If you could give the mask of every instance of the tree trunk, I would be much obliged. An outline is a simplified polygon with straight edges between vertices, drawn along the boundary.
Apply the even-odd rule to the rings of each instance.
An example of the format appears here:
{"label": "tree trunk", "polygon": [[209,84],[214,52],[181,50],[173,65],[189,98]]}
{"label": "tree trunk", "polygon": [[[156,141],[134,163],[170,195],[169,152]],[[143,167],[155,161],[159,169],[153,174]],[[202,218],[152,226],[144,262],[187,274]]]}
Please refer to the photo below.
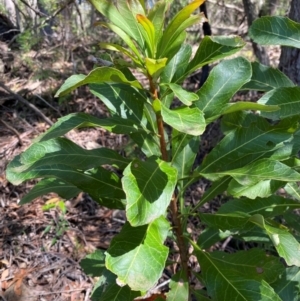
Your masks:
{"label": "tree trunk", "polygon": [[[249,27],[251,26],[253,22],[258,16],[259,7],[256,4],[254,0],[243,0],[243,2],[245,13],[247,18],[248,26]],[[254,52],[255,55],[261,64],[268,65],[270,64],[268,55],[265,48],[259,45],[252,41],[252,45]]]}
{"label": "tree trunk", "polygon": [[[285,73],[295,84],[300,85],[300,49],[289,47],[282,47],[281,55],[280,58],[279,69]],[[300,1],[298,0],[292,0],[289,13],[289,18],[297,22],[300,22]]]}

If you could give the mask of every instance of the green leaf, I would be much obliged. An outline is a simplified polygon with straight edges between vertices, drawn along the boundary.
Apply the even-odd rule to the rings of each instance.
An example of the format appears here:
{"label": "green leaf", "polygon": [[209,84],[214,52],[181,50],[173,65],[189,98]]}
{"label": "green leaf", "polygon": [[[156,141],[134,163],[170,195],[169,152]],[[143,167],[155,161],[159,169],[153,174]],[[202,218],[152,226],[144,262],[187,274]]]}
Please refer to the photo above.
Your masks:
{"label": "green leaf", "polygon": [[72,167],[75,169],[87,170],[102,165],[113,165],[123,170],[129,163],[129,160],[124,158],[116,152],[110,149],[102,148],[87,150],[80,147],[70,140],[63,138],[56,138],[49,140],[35,143],[28,148],[25,152],[20,155],[20,161],[21,165],[13,170],[14,172],[19,173],[27,170],[34,165],[34,169],[39,166],[46,165],[50,162],[57,164],[64,164]]}
{"label": "green leaf", "polygon": [[202,251],[199,248],[194,251],[197,257],[201,267],[201,271],[205,282],[208,293],[214,300],[227,300],[244,301],[248,300],[255,301],[282,301],[267,282],[276,280],[278,273],[283,272],[283,267],[277,258],[266,255],[263,250],[256,249],[252,249],[248,251],[240,251],[233,254],[227,254],[223,252],[216,252],[210,253]]}
{"label": "green leaf", "polygon": [[171,126],[177,130],[184,133],[195,136],[201,135],[204,131],[206,126],[205,120],[202,112],[196,107],[182,107],[177,109],[171,110],[162,104],[162,108],[161,112],[164,122]]}
{"label": "green leaf", "polygon": [[152,222],[148,225],[133,227],[128,223],[124,225],[120,233],[113,238],[110,246],[106,254],[106,267],[118,276],[118,283],[128,284],[132,290],[141,291],[148,291],[157,282],[163,271],[168,254],[168,248],[163,245],[170,227],[170,225],[164,217],[160,217]]}
{"label": "green leaf", "polygon": [[193,136],[177,132],[177,131],[173,129],[172,134],[172,158],[171,165],[177,169],[178,173],[178,179],[184,178],[186,176],[190,174],[192,168],[197,154],[199,150],[200,139],[199,136]]}
{"label": "green leaf", "polygon": [[77,75],[73,75],[67,79],[58,91],[56,92],[55,97],[60,97],[66,95],[77,88],[81,86],[86,84],[99,83],[122,83],[131,85],[137,88],[142,88],[141,84],[136,80],[132,81],[128,80],[125,76],[120,70],[110,67],[99,67],[94,69],[86,76],[82,74]]}
{"label": "green leaf", "polygon": [[155,156],[160,157],[161,155],[161,153],[157,139],[157,136],[152,135],[154,134],[138,133],[134,133],[130,135],[131,139],[139,146],[144,154],[148,157]]}
{"label": "green leaf", "polygon": [[91,296],[92,301],[131,301],[136,298],[140,296],[140,293],[132,291],[127,285],[122,287],[119,286],[116,282],[116,276],[108,270],[104,269],[102,276],[98,280],[94,286]]}
{"label": "green leaf", "polygon": [[[120,52],[125,55],[129,57],[136,65],[141,67],[142,66],[137,58],[129,51],[125,48],[117,44],[104,42],[100,42],[99,45],[101,49],[112,50],[110,51]],[[126,61],[123,61],[123,65],[131,67],[133,67],[134,66]],[[121,59],[113,61],[115,62],[115,65],[118,61],[120,66],[121,65],[120,60]]]}
{"label": "green leaf", "polygon": [[184,74],[176,80],[179,82],[185,78],[191,73],[205,65],[221,59],[226,57],[237,52],[244,47],[245,43],[240,37],[236,37],[216,36],[213,37],[209,36],[205,36],[202,40],[198,48],[194,57],[190,62]]}
{"label": "green leaf", "polygon": [[251,67],[249,62],[245,59],[240,57],[229,60],[226,60],[217,65],[211,72],[205,83],[197,93],[199,100],[195,102],[198,108],[204,112],[206,120],[212,121],[220,116],[226,107],[227,104],[235,93],[247,82],[251,79]]}
{"label": "green leaf", "polygon": [[134,16],[127,5],[127,1],[122,1],[118,2],[118,10],[115,6],[111,1],[105,0],[91,0],[91,2],[97,10],[114,24],[120,28],[124,31],[131,37],[136,40],[139,46],[143,49],[144,47],[144,40],[137,22]]}
{"label": "green leaf", "polygon": [[161,39],[158,48],[158,57],[166,57],[169,50],[168,48],[172,45],[179,35],[187,28],[195,23],[200,21],[201,16],[190,16],[205,0],[195,0],[186,6],[176,14],[169,24],[165,30]]}
{"label": "green leaf", "polygon": [[275,193],[278,189],[282,187],[285,183],[281,181],[267,180],[263,180],[256,183],[254,185],[246,186],[239,183],[236,180],[232,179],[229,184],[228,187],[227,192],[233,196],[235,197],[239,197],[244,196],[250,199],[255,199],[258,197],[265,198],[263,197],[268,197]]}
{"label": "green leaf", "polygon": [[186,38],[187,35],[185,31],[178,35],[178,36],[170,46],[168,46],[168,52],[163,56],[161,57],[167,57],[169,61],[170,60],[176,55],[182,46],[183,43],[185,42]]}
{"label": "green leaf", "polygon": [[56,193],[61,197],[65,199],[69,199],[78,195],[78,194],[82,191],[75,186],[69,183],[67,183],[61,180],[51,178],[49,179],[44,179],[42,180],[31,189],[21,200],[19,204],[22,205],[30,202],[36,198],[40,196],[42,196],[52,192]]}
{"label": "green leaf", "polygon": [[251,26],[249,30],[249,36],[257,43],[263,45],[279,45],[300,48],[300,24],[286,17],[276,16],[265,16],[254,21]]}
{"label": "green leaf", "polygon": [[155,45],[157,45],[163,33],[163,31],[165,16],[166,10],[167,12],[168,5],[167,1],[161,0],[163,1],[156,1],[156,2],[148,14],[148,17],[152,22],[155,29],[155,36],[156,40],[155,41]]}
{"label": "green leaf", "polygon": [[272,286],[277,294],[281,297],[282,300],[294,301],[298,301],[300,297],[300,291],[299,287],[300,279],[300,269],[297,267],[287,267],[284,274],[279,275],[279,279],[274,283],[272,283]]}
{"label": "green leaf", "polygon": [[224,177],[220,179],[213,182],[211,187],[208,188],[204,193],[200,201],[198,202],[193,210],[194,211],[201,206],[206,203],[210,201],[218,195],[222,194],[223,192],[227,190],[228,185],[231,179],[230,177]]}
{"label": "green leaf", "polygon": [[88,255],[83,259],[81,260],[80,265],[84,271],[84,273],[92,277],[94,277],[101,276],[105,268],[105,258],[104,251],[99,249]]}
{"label": "green leaf", "polygon": [[75,186],[80,190],[89,193],[92,198],[107,207],[123,209],[123,205],[120,200],[125,197],[124,193],[121,187],[121,182],[119,177],[114,173],[106,170],[100,167],[85,172],[61,163],[57,164],[56,162],[46,162],[42,165],[36,166],[32,165],[24,171],[19,173],[13,171],[18,169],[21,165],[19,155],[10,163],[10,167],[7,171],[7,179],[16,185],[17,185],[27,180],[37,178],[56,178],[66,182]]}
{"label": "green leaf", "polygon": [[112,116],[116,116],[121,118],[133,120],[139,124],[142,124],[143,116],[144,105],[147,101],[147,97],[143,90],[135,89],[137,88],[124,84],[108,84],[105,83],[101,84],[90,84],[90,91],[104,103],[110,112]]}
{"label": "green leaf", "polygon": [[155,54],[156,50],[156,36],[155,29],[153,24],[147,17],[142,14],[138,14],[137,13],[136,18],[139,24],[141,24],[141,25],[144,30],[142,33],[146,42],[148,46],[150,56],[153,58]]}
{"label": "green leaf", "polygon": [[[244,166],[259,159],[271,157],[277,155],[277,160],[288,158],[291,154],[294,142],[293,137],[294,128],[297,122],[296,120],[286,120],[286,122],[281,122],[275,125],[271,125],[262,117],[249,113],[238,112],[226,115],[222,120],[222,127],[226,126],[227,128],[231,129],[221,141],[204,159],[202,165],[196,170],[202,174],[211,173],[217,173],[230,170]],[[286,149],[286,153],[280,153],[285,147],[285,143],[292,143],[292,147],[290,146]]]}
{"label": "green leaf", "polygon": [[227,230],[225,231],[219,230],[221,229],[209,228],[205,228],[198,237],[197,244],[201,249],[207,249],[214,245],[216,243],[225,239],[233,234],[233,232]]}
{"label": "green leaf", "polygon": [[244,102],[231,103],[224,106],[224,109],[222,113],[223,115],[228,114],[239,111],[244,110],[257,110],[263,112],[272,112],[280,110],[280,107],[276,105],[266,105],[257,103],[242,101]]}
{"label": "green leaf", "polygon": [[210,179],[214,179],[220,177],[224,175],[229,175],[235,179],[239,184],[246,186],[253,185],[263,180],[268,180],[268,179],[287,182],[300,181],[300,174],[298,173],[288,166],[278,161],[265,159],[261,159],[245,166],[241,168],[227,171],[218,172],[215,174],[208,174],[202,173],[202,175]]}
{"label": "green leaf", "polygon": [[137,159],[133,161],[124,171],[124,176],[122,179],[123,188],[126,194],[126,199],[127,203],[126,208],[126,215],[131,225],[136,226],[147,224],[154,220],[160,216],[165,214],[167,208],[171,200],[175,187],[177,179],[177,170],[169,165],[169,164],[159,159],[151,158],[144,162]]}
{"label": "green leaf", "polygon": [[[134,142],[136,142],[141,149],[147,157],[155,156],[160,157],[161,155],[159,140],[158,134],[139,132],[135,132],[137,133],[132,133],[130,136]],[[141,120],[141,124],[148,129],[153,132],[157,133],[157,127],[156,116],[151,104],[147,103],[145,103],[143,110],[143,119]]]}
{"label": "green leaf", "polygon": [[88,114],[82,113],[73,113],[58,119],[58,121],[43,134],[36,138],[35,142],[48,140],[59,137],[65,134],[71,130],[76,128],[89,127],[101,127],[109,131],[116,133],[125,133],[129,134],[133,132],[144,131],[137,126],[134,122],[129,119],[125,119],[116,117],[101,119]]}
{"label": "green leaf", "polygon": [[190,45],[186,44],[182,44],[181,47],[176,54],[168,63],[166,67],[161,75],[161,83],[168,83],[175,82],[177,78],[180,78],[184,73],[185,69],[186,69],[192,53],[192,49]]}
{"label": "green leaf", "polygon": [[213,214],[207,213],[200,213],[199,215],[202,222],[203,222],[210,227],[215,229],[219,229],[223,231],[227,231],[228,230],[234,232],[234,231],[243,230],[245,229],[249,231],[253,228],[253,226],[249,221],[250,215],[246,213],[240,212],[234,212],[226,213],[218,212]]}
{"label": "green leaf", "polygon": [[157,59],[145,58],[145,63],[148,73],[155,79],[157,79],[165,67],[167,60],[167,58]]}
{"label": "green leaf", "polygon": [[189,299],[189,284],[187,279],[182,270],[178,272],[172,277],[169,287],[170,287],[170,291],[167,293],[167,297],[166,301],[175,301],[179,300],[183,301]]}
{"label": "green leaf", "polygon": [[249,215],[259,214],[265,217],[265,218],[269,218],[284,214],[286,211],[295,209],[300,208],[300,203],[295,201],[278,196],[272,196],[268,198],[258,198],[254,200],[248,199],[237,199],[231,200],[222,205],[217,213],[222,213],[241,212],[245,213]]}
{"label": "green leaf", "polygon": [[276,88],[285,87],[291,87],[295,86],[293,82],[283,73],[278,69],[263,65],[257,62],[251,62],[252,70],[252,75],[251,80],[242,87],[242,89],[251,90],[265,91],[266,92]]}
{"label": "green leaf", "polygon": [[100,22],[96,22],[95,25],[101,25],[108,28],[116,33],[127,45],[133,52],[139,60],[140,61],[142,61],[140,54],[135,45],[129,36],[119,27],[111,23]]}
{"label": "green leaf", "polygon": [[[286,212],[283,216],[285,223],[289,228],[290,229],[296,231],[296,234],[300,233],[299,215],[297,212],[298,211],[294,212],[288,211],[290,212]],[[298,240],[299,242],[299,239]]]}
{"label": "green leaf", "polygon": [[300,201],[300,190],[298,184],[294,182],[290,183],[287,183],[284,188],[287,193],[295,199],[299,201]]}
{"label": "green leaf", "polygon": [[193,102],[199,99],[199,96],[196,94],[188,91],[184,89],[179,85],[173,83],[169,83],[167,86],[172,90],[177,98],[184,104],[188,106],[192,105]]}
{"label": "green leaf", "polygon": [[195,301],[212,301],[210,300],[212,299],[208,298],[207,293],[204,289],[200,290],[193,291],[193,296],[195,299]]}
{"label": "green leaf", "polygon": [[269,236],[272,242],[278,253],[281,257],[285,259],[287,265],[290,266],[294,265],[300,267],[300,245],[293,235],[288,230],[281,226],[277,226],[267,224],[264,219],[262,215],[257,214],[251,217],[250,221],[265,230]]}
{"label": "green leaf", "polygon": [[276,105],[280,107],[280,110],[272,112],[262,112],[261,115],[265,117],[273,120],[277,120],[285,118],[292,116],[298,116],[300,111],[300,87],[283,87],[272,90],[267,93],[261,98],[259,99],[258,103],[262,104],[271,105]]}
{"label": "green leaf", "polygon": [[[127,1],[118,1],[117,3],[117,7],[120,13],[130,28],[131,32],[131,36],[135,39],[141,50],[144,51],[146,50],[146,42],[143,33],[142,34],[143,29],[137,21],[136,16],[138,14],[145,14],[143,10],[144,9],[142,9],[136,5],[132,6],[131,5],[129,6]],[[132,5],[132,0],[130,0],[130,1]],[[120,27],[124,30],[126,29],[123,29],[121,25]]]}

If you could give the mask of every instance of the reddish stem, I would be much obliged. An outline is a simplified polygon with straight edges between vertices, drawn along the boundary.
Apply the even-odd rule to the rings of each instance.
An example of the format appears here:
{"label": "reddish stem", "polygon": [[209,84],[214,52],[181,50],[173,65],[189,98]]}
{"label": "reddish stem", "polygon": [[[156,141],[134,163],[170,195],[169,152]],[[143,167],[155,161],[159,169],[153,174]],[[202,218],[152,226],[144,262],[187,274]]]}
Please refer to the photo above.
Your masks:
{"label": "reddish stem", "polygon": [[[177,240],[181,262],[182,268],[188,279],[189,279],[190,273],[188,265],[188,255],[187,246],[184,240],[181,221],[178,210],[177,198],[174,192],[169,208],[171,212],[173,227]],[[156,112],[156,116],[159,136],[160,140],[160,148],[163,161],[168,161],[168,156],[165,139],[164,134],[164,125],[162,117],[160,112]],[[158,92],[157,88],[153,82],[152,78],[149,74],[148,76],[150,87],[150,91],[152,95],[153,99],[158,99]]]}

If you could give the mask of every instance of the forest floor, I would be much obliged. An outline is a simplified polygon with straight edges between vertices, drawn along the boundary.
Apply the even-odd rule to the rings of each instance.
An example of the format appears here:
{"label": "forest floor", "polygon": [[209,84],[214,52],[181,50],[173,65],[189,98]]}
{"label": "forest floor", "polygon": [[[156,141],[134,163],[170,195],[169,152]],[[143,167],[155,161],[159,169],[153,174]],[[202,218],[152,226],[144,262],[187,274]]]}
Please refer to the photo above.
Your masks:
{"label": "forest floor", "polygon": [[[15,187],[5,179],[5,168],[9,162],[28,147],[33,139],[43,132],[60,117],[72,112],[86,112],[102,118],[107,116],[107,111],[97,98],[89,93],[86,87],[80,88],[65,100],[52,98],[63,81],[71,75],[77,73],[87,74],[94,67],[89,57],[96,54],[90,48],[79,43],[74,47],[66,49],[58,46],[42,47],[38,50],[32,50],[25,55],[19,50],[9,50],[5,44],[0,44],[0,59],[3,63],[2,74],[0,66],[0,112],[0,301],[89,301],[94,279],[84,274],[79,264],[81,259],[98,248],[106,250],[112,237],[120,230],[125,221],[123,212],[104,208],[100,206],[87,195],[82,193],[75,199],[65,200],[66,214],[57,206],[47,210],[60,199],[54,194],[41,197],[30,203],[22,206],[18,205],[23,196],[35,185],[34,180]],[[80,130],[72,130],[67,137],[86,149],[106,147],[121,151],[127,137],[108,133],[101,129],[92,128]],[[208,128],[202,140],[199,161],[218,142],[222,135],[217,122]],[[188,194],[188,202],[197,202],[208,183],[202,181],[194,185]],[[189,227],[197,235],[200,230],[197,222],[191,220]],[[220,200],[216,200],[207,210],[214,210]],[[195,89],[198,83],[187,83],[191,89]],[[278,60],[278,51],[273,52],[274,61]],[[238,95],[237,99],[246,96]]]}

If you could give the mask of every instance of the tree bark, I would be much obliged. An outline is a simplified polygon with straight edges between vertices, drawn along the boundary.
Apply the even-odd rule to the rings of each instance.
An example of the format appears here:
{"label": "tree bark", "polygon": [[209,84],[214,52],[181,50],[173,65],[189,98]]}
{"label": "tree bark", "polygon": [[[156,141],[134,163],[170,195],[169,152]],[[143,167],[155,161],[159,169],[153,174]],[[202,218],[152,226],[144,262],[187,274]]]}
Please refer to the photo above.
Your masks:
{"label": "tree bark", "polygon": [[[258,17],[258,10],[259,10],[254,0],[243,0],[243,3],[246,16],[247,17],[248,27],[250,27],[255,19]],[[268,55],[265,48],[252,41],[252,45],[254,52],[255,55],[261,64],[268,65],[270,64]]]}
{"label": "tree bark", "polygon": [[[300,85],[300,49],[289,47],[282,47],[281,55],[280,58],[279,69],[285,73],[295,84]],[[300,22],[300,1],[298,0],[292,0],[289,13],[289,18],[297,22]]]}

